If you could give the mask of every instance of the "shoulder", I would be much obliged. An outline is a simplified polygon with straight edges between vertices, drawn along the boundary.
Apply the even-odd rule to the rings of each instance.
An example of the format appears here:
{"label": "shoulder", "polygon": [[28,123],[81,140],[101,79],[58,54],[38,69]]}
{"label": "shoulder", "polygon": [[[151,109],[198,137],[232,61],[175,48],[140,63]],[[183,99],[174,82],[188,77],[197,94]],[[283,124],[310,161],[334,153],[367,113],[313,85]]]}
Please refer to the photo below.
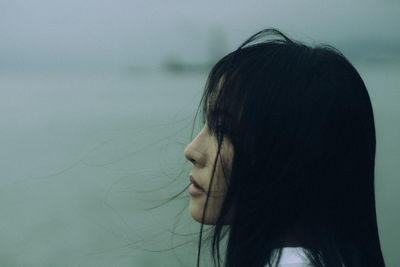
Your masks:
{"label": "shoulder", "polygon": [[[305,248],[299,247],[283,247],[282,250],[281,258],[280,258],[278,266],[281,267],[313,267],[304,252]],[[278,249],[276,249],[273,253],[277,253]],[[269,267],[269,265],[264,266]]]}

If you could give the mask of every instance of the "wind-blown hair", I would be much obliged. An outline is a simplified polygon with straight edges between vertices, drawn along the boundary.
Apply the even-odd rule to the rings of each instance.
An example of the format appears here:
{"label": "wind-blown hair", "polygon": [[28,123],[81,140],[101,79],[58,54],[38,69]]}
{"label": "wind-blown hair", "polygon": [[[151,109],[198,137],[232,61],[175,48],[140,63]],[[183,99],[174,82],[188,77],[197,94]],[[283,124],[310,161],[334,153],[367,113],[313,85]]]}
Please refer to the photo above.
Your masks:
{"label": "wind-blown hair", "polygon": [[[212,244],[212,253],[214,264],[220,266],[220,243],[223,236],[224,222],[230,209],[235,211],[230,219],[224,267],[244,266],[249,267],[272,265],[272,260],[280,257],[285,234],[292,233],[301,246],[307,248],[306,254],[314,266],[378,267],[385,266],[381,250],[377,226],[374,189],[374,175],[376,139],[373,112],[367,89],[355,68],[339,51],[328,45],[312,47],[290,39],[278,30],[266,29],[250,37],[236,50],[223,57],[211,70],[199,108],[203,116],[203,120],[217,137],[220,146],[225,137],[233,144],[234,154],[231,169],[226,177],[227,191],[218,219],[213,229]],[[202,229],[209,196],[207,196],[200,233],[198,260],[199,265]],[[218,149],[216,163],[220,154]],[[278,255],[273,253],[278,248]]]}

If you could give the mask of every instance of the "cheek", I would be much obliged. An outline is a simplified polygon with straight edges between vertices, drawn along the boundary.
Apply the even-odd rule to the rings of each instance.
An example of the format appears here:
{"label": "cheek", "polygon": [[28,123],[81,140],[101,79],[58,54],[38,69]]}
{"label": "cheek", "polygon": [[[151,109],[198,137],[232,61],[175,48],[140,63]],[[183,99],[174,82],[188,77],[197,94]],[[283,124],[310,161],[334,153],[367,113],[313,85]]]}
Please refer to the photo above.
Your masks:
{"label": "cheek", "polygon": [[229,167],[230,166],[219,161],[216,167],[215,175],[212,182],[212,187],[210,193],[210,197],[211,197],[217,201],[222,201],[226,193],[227,189],[227,181],[229,178],[230,172]]}
{"label": "cheek", "polygon": [[220,162],[219,160],[218,169],[218,171],[220,179],[220,181],[221,179],[224,183],[225,188],[227,185],[227,181],[229,181],[231,175],[232,163],[232,152],[231,154],[229,150],[222,155]]}
{"label": "cheek", "polygon": [[227,180],[228,180],[230,175],[230,171],[229,167],[226,163],[224,164],[220,164],[218,168],[218,186],[222,189],[226,190],[227,184]]}

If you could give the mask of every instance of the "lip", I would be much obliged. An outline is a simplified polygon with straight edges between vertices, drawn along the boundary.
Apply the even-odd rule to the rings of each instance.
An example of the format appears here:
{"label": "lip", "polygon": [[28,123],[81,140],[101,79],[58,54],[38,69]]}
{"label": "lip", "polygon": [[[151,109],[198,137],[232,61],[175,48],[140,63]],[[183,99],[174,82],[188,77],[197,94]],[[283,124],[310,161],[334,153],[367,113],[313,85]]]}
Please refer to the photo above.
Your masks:
{"label": "lip", "polygon": [[190,175],[190,180],[191,182],[194,186],[195,187],[198,189],[199,189],[204,192],[205,192],[204,188],[201,187],[196,181],[193,177],[194,176]]}

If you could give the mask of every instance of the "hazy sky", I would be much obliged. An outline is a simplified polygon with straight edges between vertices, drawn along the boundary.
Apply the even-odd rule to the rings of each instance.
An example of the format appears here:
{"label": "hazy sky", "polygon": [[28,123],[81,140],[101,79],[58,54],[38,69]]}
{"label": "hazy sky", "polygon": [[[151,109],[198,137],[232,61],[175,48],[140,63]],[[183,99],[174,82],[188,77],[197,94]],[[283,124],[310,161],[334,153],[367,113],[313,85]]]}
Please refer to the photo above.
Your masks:
{"label": "hazy sky", "polygon": [[97,0],[34,0],[28,1],[16,0],[0,1],[0,67],[15,66],[30,66],[50,64],[72,64],[76,63],[130,65],[152,65],[160,63],[167,57],[178,57],[184,60],[200,61],[208,56],[209,50],[210,31],[217,29],[226,37],[226,49],[233,49],[250,35],[261,29],[268,27],[277,27],[293,37],[307,41],[321,41],[344,46],[351,43],[369,42],[374,45],[389,44],[396,47],[400,42],[400,1],[343,0],[325,1],[320,0],[274,1],[218,1],[204,0],[200,1],[122,0],[105,1]]}

